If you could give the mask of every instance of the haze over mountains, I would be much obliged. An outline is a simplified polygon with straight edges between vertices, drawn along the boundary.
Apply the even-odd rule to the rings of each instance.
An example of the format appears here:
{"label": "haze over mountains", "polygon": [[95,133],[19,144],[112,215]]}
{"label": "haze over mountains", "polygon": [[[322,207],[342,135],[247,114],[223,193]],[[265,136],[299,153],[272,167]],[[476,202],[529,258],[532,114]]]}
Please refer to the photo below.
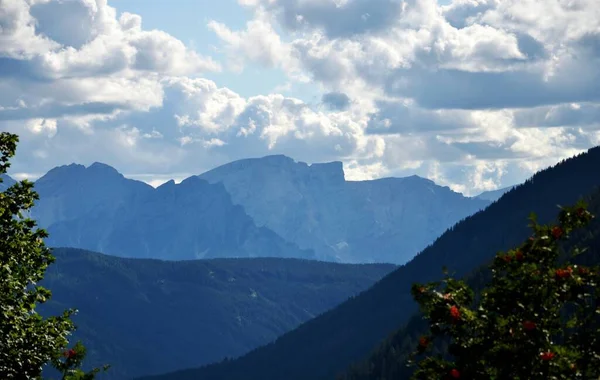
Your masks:
{"label": "haze over mountains", "polygon": [[284,156],[268,156],[263,158],[235,161],[200,175],[191,177],[178,184],[170,181],[156,188],[139,181],[127,179],[110,166],[98,163],[86,167],[74,164],[53,169],[34,183],[40,199],[30,215],[50,232],[49,245],[81,248],[126,257],[160,258],[173,260],[224,257],[289,257],[353,263],[376,262],[404,263],[458,221],[487,206],[491,201],[467,197],[420,177],[392,178],[357,182],[345,180],[341,162],[309,165]]}
{"label": "haze over mountains", "polygon": [[505,194],[517,186],[515,185],[516,186],[511,186],[495,190],[487,191],[481,193],[474,197],[476,198],[493,202],[497,200]]}
{"label": "haze over mountains", "polygon": [[456,222],[488,205],[489,201],[469,198],[418,176],[402,178],[389,178],[367,181],[345,181],[342,162],[309,165],[281,155],[242,160],[227,164],[205,173],[200,176],[212,183],[223,183],[235,203],[243,205],[247,213],[260,225],[265,225],[287,240],[293,242],[302,248],[313,249],[319,259],[346,262],[383,262],[404,263]]}
{"label": "haze over mountains", "polygon": [[257,227],[241,206],[233,205],[228,194],[221,185],[212,185],[196,177],[191,177],[179,184],[169,182],[155,189],[145,183],[125,178],[112,167],[96,163],[86,168],[81,165],[70,165],[53,169],[35,183],[35,188],[41,199],[32,211],[32,217],[38,220],[41,226],[48,229],[50,237],[47,241],[50,246],[66,246],[87,249],[124,257],[156,258],[176,260],[221,257],[285,257],[314,258],[312,251],[303,251],[266,228]]}

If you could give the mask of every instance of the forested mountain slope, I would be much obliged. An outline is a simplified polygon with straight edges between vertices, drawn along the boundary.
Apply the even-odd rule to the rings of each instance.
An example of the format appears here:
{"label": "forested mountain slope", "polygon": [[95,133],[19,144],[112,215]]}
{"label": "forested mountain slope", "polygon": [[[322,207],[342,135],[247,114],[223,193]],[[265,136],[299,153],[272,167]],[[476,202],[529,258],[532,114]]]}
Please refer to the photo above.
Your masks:
{"label": "forested mountain slope", "polygon": [[[421,314],[417,312],[404,327],[394,333],[378,346],[376,350],[365,360],[355,364],[346,374],[340,376],[340,380],[372,380],[395,379],[409,379],[415,367],[407,367],[406,363],[409,355],[417,347],[419,338],[428,332],[429,326],[423,319]],[[585,199],[588,204],[588,210],[597,217],[585,228],[574,232],[569,240],[562,244],[565,260],[571,248],[578,247],[588,249],[583,254],[572,259],[573,262],[588,265],[600,265],[600,191],[596,191]],[[467,282],[474,290],[481,290],[491,279],[491,273],[487,264],[467,277]]]}
{"label": "forested mountain slope", "polygon": [[258,346],[270,342],[283,333],[333,307],[368,287],[395,268],[389,264],[351,265],[292,259],[265,258],[257,259],[218,259],[175,262],[145,259],[125,259],[77,249],[62,248],[53,250],[58,260],[49,267],[43,284],[53,292],[51,300],[40,307],[41,313],[57,315],[67,308],[75,307],[80,310],[73,320],[79,328],[73,339],[80,338],[89,350],[89,364],[100,366],[108,362],[112,367],[102,379],[124,379],[210,363],[228,357],[239,356]]}
{"label": "forested mountain slope", "polygon": [[344,372],[351,363],[366,357],[383,339],[406,323],[416,310],[416,305],[409,294],[411,283],[435,280],[441,277],[441,267],[445,265],[457,276],[464,276],[487,262],[497,251],[508,249],[524,240],[529,234],[527,219],[531,211],[537,213],[541,223],[553,220],[559,204],[568,205],[593,192],[600,183],[600,148],[594,148],[582,154],[535,174],[532,178],[509,192],[486,209],[466,219],[450,229],[407,264],[397,269],[366,291],[281,337],[276,341],[233,361],[215,364],[203,368],[180,371],[154,378],[181,380],[187,379],[208,380],[226,380],[233,379],[256,380],[306,380],[331,379],[337,374]]}

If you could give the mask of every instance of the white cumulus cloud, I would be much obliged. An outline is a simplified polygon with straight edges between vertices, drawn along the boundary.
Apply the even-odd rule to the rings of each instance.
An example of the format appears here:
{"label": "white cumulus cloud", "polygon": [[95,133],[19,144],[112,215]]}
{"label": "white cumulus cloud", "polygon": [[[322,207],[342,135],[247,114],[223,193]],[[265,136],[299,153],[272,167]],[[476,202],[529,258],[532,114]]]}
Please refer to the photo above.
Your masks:
{"label": "white cumulus cloud", "polygon": [[[158,184],[171,173],[198,173],[231,160],[280,153],[308,162],[343,160],[348,178],[359,179],[418,174],[469,194],[518,183],[537,170],[600,143],[600,8],[595,0],[456,0],[442,7],[434,0],[237,0],[254,15],[241,30],[213,19],[205,25],[221,42],[216,51],[224,53],[224,63],[201,55],[164,30],[146,30],[141,16],[118,11],[105,0],[3,0],[0,9],[0,129],[19,133],[21,141],[14,171],[38,174],[63,163],[103,161],[125,172]],[[271,92],[248,98],[201,75],[222,70],[222,74],[251,75],[243,70],[249,64],[286,72],[288,78],[277,87],[291,94],[296,84],[311,85],[321,93],[321,104],[309,104],[294,97]]]}

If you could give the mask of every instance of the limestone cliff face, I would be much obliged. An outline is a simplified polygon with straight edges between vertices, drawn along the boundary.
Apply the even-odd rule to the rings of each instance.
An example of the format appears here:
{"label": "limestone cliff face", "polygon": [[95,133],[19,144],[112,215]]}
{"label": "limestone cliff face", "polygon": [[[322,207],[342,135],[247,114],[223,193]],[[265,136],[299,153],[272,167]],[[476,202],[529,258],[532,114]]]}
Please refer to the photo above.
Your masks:
{"label": "limestone cliff face", "polygon": [[242,205],[246,211],[258,224],[268,227],[287,240],[295,243],[302,248],[313,249],[320,259],[347,262],[389,262],[401,264],[407,261],[433,241],[447,229],[460,220],[487,206],[490,202],[486,200],[469,198],[437,185],[432,181],[415,176],[403,178],[388,178],[370,181],[345,181],[342,162],[335,162],[309,165],[284,156],[269,156],[258,159],[249,159],[231,162],[199,176],[211,183],[222,183],[231,195],[234,203]]}
{"label": "limestone cliff face", "polygon": [[40,226],[49,230],[50,236],[46,243],[51,246],[66,246],[93,250],[124,257],[137,257],[179,260],[212,257],[315,257],[311,251],[304,251],[267,228],[257,226],[241,206],[232,204],[230,196],[221,184],[211,184],[197,177],[191,177],[177,185],[172,180],[155,189],[144,183],[125,178],[113,168],[103,164],[94,164],[87,168],[81,165],[71,165],[53,169],[35,183],[35,187],[40,195],[40,201],[30,214],[39,221]]}

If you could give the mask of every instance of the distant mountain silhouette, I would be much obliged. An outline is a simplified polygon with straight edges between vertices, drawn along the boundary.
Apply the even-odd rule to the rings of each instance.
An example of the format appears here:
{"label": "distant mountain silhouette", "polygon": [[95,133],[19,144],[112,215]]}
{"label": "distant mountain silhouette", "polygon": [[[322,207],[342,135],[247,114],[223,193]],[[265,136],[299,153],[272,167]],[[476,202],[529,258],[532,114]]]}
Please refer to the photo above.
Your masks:
{"label": "distant mountain silhouette", "polygon": [[1,174],[3,175],[0,175],[0,180],[1,178],[2,182],[0,182],[0,191],[4,191],[5,190],[9,187],[13,185],[16,181],[12,178],[9,176],[5,174]]}
{"label": "distant mountain silhouette", "polygon": [[127,257],[157,258],[174,260],[219,257],[286,257],[315,258],[311,250],[303,250],[288,242],[266,227],[258,227],[241,206],[233,205],[229,195],[221,184],[212,185],[196,177],[189,178],[176,185],[172,180],[156,189],[144,183],[125,178],[113,168],[105,164],[95,163],[87,168],[81,165],[71,165],[55,168],[35,182],[35,190],[40,194],[40,200],[31,212],[31,217],[37,220],[41,227],[48,229],[50,236],[46,243],[50,246],[66,246],[87,249]]}
{"label": "distant mountain silhouette", "polygon": [[487,200],[468,198],[445,187],[439,186],[429,180],[415,176],[400,178],[387,178],[369,181],[345,181],[342,162],[321,163],[309,165],[282,155],[261,158],[240,160],[224,165],[199,176],[211,183],[222,183],[231,195],[234,203],[242,205],[257,224],[266,226],[287,240],[303,248],[314,249],[319,259],[347,262],[391,262],[400,264],[406,262],[456,222],[489,205]]}
{"label": "distant mountain silhouette", "polygon": [[215,257],[291,257],[355,263],[362,262],[381,262],[404,263],[454,223],[488,205],[490,201],[468,198],[420,177],[391,178],[369,181],[345,181],[342,164],[338,162],[308,165],[284,156],[269,156],[262,158],[236,161],[198,176],[192,176],[179,184],[169,181],[156,189],[142,182],[125,178],[115,168],[97,162],[87,167],[75,164],[54,168],[34,183],[40,199],[30,215],[50,232],[49,245],[81,248],[128,257],[144,257],[176,260]]}
{"label": "distant mountain silhouette", "polygon": [[511,190],[517,186],[509,186],[507,187],[495,190],[483,192],[476,196],[475,197],[475,198],[485,200],[492,202],[496,201],[497,200],[503,196],[503,195]]}

